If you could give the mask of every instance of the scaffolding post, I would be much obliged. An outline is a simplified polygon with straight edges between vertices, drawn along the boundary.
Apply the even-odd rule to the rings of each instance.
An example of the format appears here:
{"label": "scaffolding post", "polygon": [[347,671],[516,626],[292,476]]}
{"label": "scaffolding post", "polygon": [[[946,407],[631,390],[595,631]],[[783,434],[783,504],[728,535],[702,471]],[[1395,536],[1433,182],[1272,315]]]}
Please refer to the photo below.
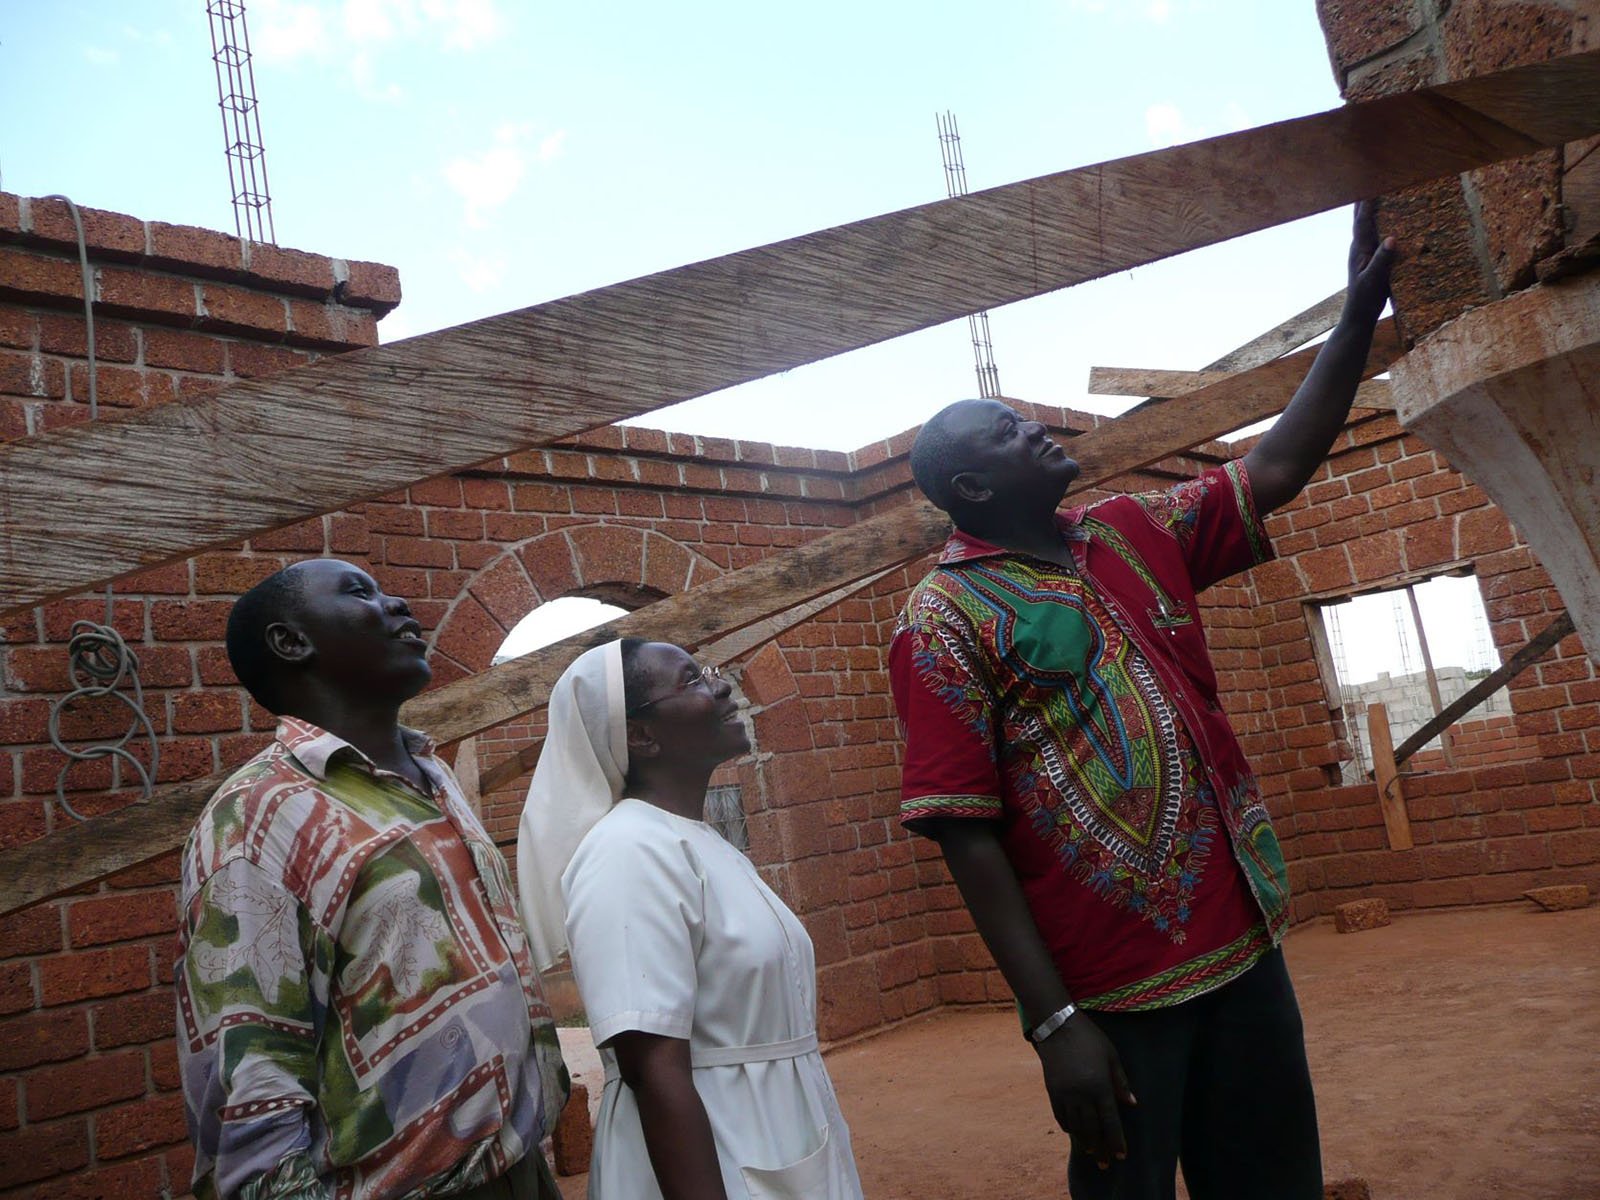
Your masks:
{"label": "scaffolding post", "polygon": [[237,235],[247,242],[276,244],[249,39],[243,0],[208,0],[206,7],[209,20],[219,100]]}

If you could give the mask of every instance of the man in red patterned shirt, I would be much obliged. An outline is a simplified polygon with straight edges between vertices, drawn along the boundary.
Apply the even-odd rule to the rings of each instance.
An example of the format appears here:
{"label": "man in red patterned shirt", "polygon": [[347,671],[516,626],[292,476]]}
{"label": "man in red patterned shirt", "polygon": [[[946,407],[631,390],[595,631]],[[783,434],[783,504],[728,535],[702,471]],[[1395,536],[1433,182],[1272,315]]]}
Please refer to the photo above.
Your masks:
{"label": "man in red patterned shirt", "polygon": [[1222,708],[1195,601],[1199,590],[1272,556],[1261,518],[1299,493],[1344,426],[1387,295],[1393,244],[1379,245],[1371,208],[1358,205],[1345,312],[1285,414],[1246,456],[1163,493],[1119,497],[1060,513],[1057,507],[1079,468],[1043,429],[997,401],[965,401],[941,411],[921,430],[911,456],[917,484],[957,525],[936,567],[910,595],[891,645],[891,685],[906,734],[901,821],[937,841],[979,931],[1016,996],[1059,1124],[1072,1136],[1068,1183],[1074,1200],[1171,1200],[1180,1163],[1192,1200],[1319,1200],[1322,1190],[1316,1118],[1297,1003],[1277,945],[1287,926],[1287,881],[1281,852],[1254,779]]}

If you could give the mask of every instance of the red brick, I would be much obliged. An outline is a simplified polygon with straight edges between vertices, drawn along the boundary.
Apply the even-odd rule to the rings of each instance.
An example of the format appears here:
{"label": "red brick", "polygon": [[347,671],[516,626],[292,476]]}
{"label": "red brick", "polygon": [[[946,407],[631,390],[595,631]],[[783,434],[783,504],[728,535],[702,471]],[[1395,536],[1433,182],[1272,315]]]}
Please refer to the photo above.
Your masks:
{"label": "red brick", "polygon": [[35,955],[55,952],[63,947],[60,908],[57,904],[46,903],[0,918],[0,959],[24,955]]}
{"label": "red brick", "polygon": [[125,1051],[37,1069],[25,1077],[26,1104],[29,1121],[35,1122],[103,1106],[142,1095],[147,1091],[145,1054],[141,1051]]}
{"label": "red brick", "polygon": [[381,553],[386,562],[395,565],[439,568],[451,568],[455,562],[450,545],[420,537],[386,536],[383,540]]}
{"label": "red brick", "polygon": [[66,300],[82,301],[83,279],[79,265],[75,259],[40,254],[12,247],[0,246],[0,296],[8,295],[30,300]]}
{"label": "red brick", "polygon": [[75,1059],[89,1051],[89,1035],[86,1015],[81,1009],[52,1012],[40,1012],[6,1019],[5,1036],[0,1038],[0,1071],[10,1072],[44,1063]]}
{"label": "red brick", "polygon": [[284,290],[319,298],[326,298],[333,293],[335,281],[333,260],[319,255],[263,243],[245,243],[243,247],[245,266],[252,276],[279,286]]}
{"label": "red brick", "polygon": [[321,517],[315,517],[252,536],[248,544],[253,551],[294,552],[298,555],[322,554],[326,546],[327,535]]}
{"label": "red brick", "polygon": [[158,601],[150,605],[150,625],[155,638],[165,641],[222,641],[225,635],[227,619],[234,601],[183,600],[179,601]]}
{"label": "red brick", "polygon": [[595,525],[575,528],[568,532],[582,580],[587,586],[602,583],[639,583],[644,581],[644,534],[639,530],[628,526],[610,525]]}
{"label": "red brick", "polygon": [[525,545],[517,552],[531,581],[546,601],[566,594],[578,586],[580,581],[572,548],[564,532],[539,538]]}
{"label": "red brick", "polygon": [[[91,263],[110,257],[136,259],[144,254],[146,244],[144,222],[134,217],[114,212],[78,206],[78,213]],[[63,201],[32,197],[28,202],[31,220],[31,237],[77,251],[77,228],[68,205]]]}
{"label": "red brick", "polygon": [[[71,315],[40,313],[37,319],[40,352],[87,359],[86,325],[80,315]],[[98,362],[133,363],[138,356],[138,341],[133,326],[111,320],[97,320],[95,324],[95,353]]]}
{"label": "red brick", "polygon": [[272,376],[314,361],[318,356],[309,352],[280,346],[269,346],[247,341],[230,340],[225,343],[226,349],[227,369],[239,378],[250,379]]}
{"label": "red brick", "polygon": [[380,315],[386,314],[399,304],[401,299],[401,283],[398,271],[393,267],[384,264],[354,260],[345,264],[349,275],[338,291],[338,298],[342,303],[372,310]]}
{"label": "red brick", "polygon": [[168,990],[159,990],[148,993],[122,996],[94,1006],[92,1012],[94,1045],[98,1050],[107,1050],[126,1045],[146,1043],[172,1037],[175,1031],[176,1020],[174,998]]}
{"label": "red brick", "polygon": [[243,727],[244,721],[241,699],[237,693],[205,691],[177,695],[172,698],[172,728],[177,733],[212,733],[240,731]]}
{"label": "red brick", "polygon": [[31,1010],[35,1005],[32,965],[26,961],[17,961],[0,964],[0,1013],[9,1014]]}
{"label": "red brick", "polygon": [[150,951],[147,945],[140,944],[99,950],[75,951],[65,955],[39,960],[42,1000],[47,1007],[91,998],[141,990],[151,985]]}
{"label": "red brick", "polygon": [[1550,834],[1549,840],[1552,857],[1557,866],[1578,866],[1600,862],[1600,829],[1584,829]]}
{"label": "red brick", "polygon": [[73,902],[68,909],[68,926],[71,943],[74,947],[89,946],[171,932],[177,925],[177,909],[175,897],[171,891],[123,893]]}
{"label": "red brick", "polygon": [[519,560],[511,556],[506,556],[476,576],[468,587],[472,595],[502,627],[508,630],[512,628],[540,603],[539,594],[522,569]]}
{"label": "red brick", "polygon": [[467,595],[456,605],[434,642],[434,649],[470,669],[479,670],[486,668],[505,639],[506,631],[473,596]]}
{"label": "red brick", "polygon": [[225,344],[216,338],[192,332],[149,327],[143,331],[144,361],[147,366],[167,368],[201,374],[222,375],[226,368]]}
{"label": "red brick", "polygon": [[[30,1200],[159,1200],[166,1195],[179,1194],[163,1182],[162,1160],[158,1157],[153,1156],[109,1165],[85,1172],[57,1177],[39,1184],[30,1193]],[[190,1175],[168,1176],[178,1188],[186,1189]]]}
{"label": "red brick", "polygon": [[58,360],[31,353],[0,351],[0,391],[12,396],[61,399],[66,393],[64,365]]}
{"label": "red brick", "polygon": [[178,1095],[163,1095],[99,1113],[95,1118],[96,1154],[101,1160],[117,1158],[155,1147],[171,1145],[185,1140],[187,1136],[182,1097]]}
{"label": "red brick", "polygon": [[295,299],[288,301],[289,310],[288,323],[290,341],[297,343],[337,349],[376,345],[378,341],[375,320],[371,314],[358,309]]}
{"label": "red brick", "polygon": [[0,1188],[12,1187],[54,1177],[84,1166],[89,1162],[88,1126],[85,1120],[78,1118],[42,1126],[33,1126],[15,1133],[0,1136]]}
{"label": "red brick", "polygon": [[[99,271],[98,303],[104,308],[118,314],[136,318],[149,316],[175,318],[183,324],[190,324],[196,316],[196,285],[190,281],[151,273],[145,270],[102,266]],[[6,272],[0,267],[0,277]]]}
{"label": "red brick", "polygon": [[285,308],[286,302],[282,298],[238,287],[221,284],[207,283],[200,290],[199,327],[208,330],[281,336],[287,328]]}
{"label": "red brick", "polygon": [[242,267],[241,241],[237,237],[208,229],[151,222],[149,226],[150,260],[153,265],[196,275],[231,277],[238,275]]}
{"label": "red brick", "polygon": [[197,594],[218,594],[236,597],[285,566],[289,560],[281,557],[245,557],[236,553],[201,554],[194,561],[194,589]]}

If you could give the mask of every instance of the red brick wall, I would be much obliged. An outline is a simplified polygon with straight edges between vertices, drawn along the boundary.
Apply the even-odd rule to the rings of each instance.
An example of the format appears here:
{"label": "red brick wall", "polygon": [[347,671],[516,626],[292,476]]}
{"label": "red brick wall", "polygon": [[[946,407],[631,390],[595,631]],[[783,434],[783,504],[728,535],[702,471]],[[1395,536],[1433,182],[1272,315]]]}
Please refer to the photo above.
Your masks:
{"label": "red brick wall", "polygon": [[[332,553],[367,565],[421,620],[440,682],[486,667],[509,628],[541,601],[574,592],[633,605],[703,580],[905,502],[909,434],[844,455],[634,429],[600,429],[146,574],[118,586],[116,622],[140,656],[151,714],[162,740],[162,782],[199,776],[244,759],[271,733],[268,718],[233,686],[220,640],[230,601],[290,560]],[[1373,789],[1329,786],[1330,770],[1347,750],[1338,714],[1329,712],[1302,604],[1307,598],[1385,586],[1416,574],[1472,562],[1482,585],[1497,643],[1507,654],[1547,623],[1559,604],[1547,578],[1483,495],[1387,420],[1368,421],[1343,441],[1334,459],[1299,503],[1272,519],[1281,561],[1211,593],[1204,607],[1226,704],[1258,767],[1288,850],[1302,919],[1374,888],[1400,906],[1478,901],[1512,896],[1529,880],[1600,879],[1593,782],[1600,766],[1600,684],[1572,638],[1513,687],[1515,743],[1528,757],[1489,771],[1459,771],[1407,780],[1418,846],[1406,856],[1382,848]],[[733,676],[749,702],[755,754],[728,770],[748,808],[752,856],[805,921],[817,946],[824,1037],[839,1039],[941,1004],[1002,1000],[1006,994],[934,851],[897,828],[898,742],[884,672],[884,653],[905,590],[923,567],[901,569],[734,664]],[[176,918],[173,856],[0,923],[0,1197],[49,1181],[64,1195],[182,1193],[189,1163],[174,1071],[170,971]],[[399,298],[388,269],[254,247],[248,272],[233,239],[89,214],[102,278],[114,269],[150,279],[100,322],[130,389],[143,401],[290,364],[340,347],[305,335],[310,303],[354,345],[370,344],[375,320]],[[1,399],[14,433],[82,419],[76,288],[55,264],[70,261],[48,207],[0,196],[0,254],[34,265],[0,274]],[[45,741],[49,703],[65,689],[65,635],[78,615],[99,619],[99,598],[62,601],[0,625],[0,741],[11,765],[10,788],[0,793],[0,851],[63,826],[50,794],[60,759]],[[105,771],[80,766],[69,779],[74,801],[91,813],[115,804]],[[539,719],[511,723],[481,740],[487,768],[539,734]],[[513,837],[525,779],[486,798],[486,815],[497,837]],[[245,293],[260,325],[218,324],[210,288]],[[1215,459],[1216,448],[1160,464],[1129,486],[1157,486]],[[1037,413],[1070,433],[1095,423],[1078,415]],[[69,737],[100,724],[92,714],[69,722]]]}
{"label": "red brick wall", "polygon": [[[1451,751],[1455,770],[1465,770],[1528,761],[1539,754],[1537,735],[1520,733],[1514,716],[1498,715],[1479,720],[1464,720],[1451,728]],[[1413,770],[1432,773],[1447,769],[1443,753],[1438,749],[1419,751],[1409,762]]]}
{"label": "red brick wall", "polygon": [[[0,921],[0,1195],[156,1197],[187,1192],[191,1164],[177,1084],[171,979],[176,923],[175,856],[170,855],[83,893]],[[332,352],[376,343],[376,321],[400,300],[393,269],[268,246],[246,246],[231,236],[83,209],[96,301],[97,392],[103,416],[297,366]],[[363,551],[367,534],[351,515],[336,515],[251,541],[248,546],[149,571],[118,585],[114,622],[138,653],[148,710],[161,743],[160,783],[196,777],[243,758],[261,744],[267,724],[233,686],[220,642],[230,600],[268,564],[314,553]],[[0,194],[0,441],[42,432],[89,418],[85,328],[75,234],[65,204]],[[62,759],[46,741],[50,702],[67,689],[65,644],[72,620],[104,618],[103,598],[59,602],[0,623],[0,737],[9,770],[0,797],[0,852],[69,822],[50,798]],[[94,814],[111,807],[109,766],[105,760],[75,767],[67,783],[78,808]],[[62,731],[73,741],[126,728],[114,709],[92,706],[67,710]]]}
{"label": "red brick wall", "polygon": [[1422,754],[1407,764],[1404,784],[1417,848],[1404,853],[1388,851],[1374,786],[1337,787],[1337,764],[1351,755],[1341,713],[1330,710],[1305,611],[1305,601],[1392,586],[1466,564],[1473,567],[1500,655],[1507,658],[1546,626],[1564,607],[1546,574],[1503,516],[1481,493],[1417,439],[1402,435],[1391,417],[1369,420],[1343,436],[1331,459],[1296,502],[1268,520],[1280,558],[1246,578],[1259,647],[1259,665],[1248,647],[1236,653],[1244,674],[1233,679],[1223,670],[1227,706],[1256,765],[1290,863],[1297,919],[1323,914],[1343,900],[1378,893],[1400,908],[1504,900],[1537,883],[1582,882],[1600,886],[1600,678],[1574,635],[1509,686],[1513,716],[1488,723],[1497,740],[1475,760],[1470,724],[1460,770],[1444,773],[1437,755]]}

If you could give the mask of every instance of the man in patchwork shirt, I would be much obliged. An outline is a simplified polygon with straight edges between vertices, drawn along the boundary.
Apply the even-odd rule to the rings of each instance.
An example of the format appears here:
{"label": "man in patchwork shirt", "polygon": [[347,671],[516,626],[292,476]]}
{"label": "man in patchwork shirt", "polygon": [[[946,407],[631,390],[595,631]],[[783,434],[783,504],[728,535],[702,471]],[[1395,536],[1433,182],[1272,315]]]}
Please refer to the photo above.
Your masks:
{"label": "man in patchwork shirt", "polygon": [[209,802],[185,846],[182,866],[183,924],[177,977],[179,1055],[188,1121],[197,1152],[193,1191],[204,1200],[393,1200],[464,1196],[477,1200],[558,1200],[540,1148],[569,1090],[550,1011],[541,997],[503,860],[426,736],[398,725],[397,713],[432,677],[420,628],[403,601],[386,595],[365,571],[338,560],[313,560],[286,568],[241,597],[230,615],[226,645],[236,674],[258,702],[281,718],[274,742],[232,776]]}
{"label": "man in patchwork shirt", "polygon": [[1253,776],[1222,708],[1195,601],[1202,589],[1271,557],[1261,517],[1294,497],[1326,456],[1352,403],[1387,295],[1393,244],[1379,245],[1371,209],[1358,205],[1345,312],[1284,415],[1246,456],[1163,493],[1123,496],[1064,512],[1057,508],[1079,468],[1043,428],[995,400],[964,401],[940,412],[921,430],[910,457],[918,486],[957,526],[936,567],[911,594],[890,647],[891,684],[905,733],[902,822],[937,841],[979,931],[1016,996],[1059,1124],[1070,1134],[1069,1187],[1074,1200],[1171,1200],[1180,1164],[1192,1200],[1319,1200],[1322,1194],[1318,1131],[1298,1009],[1278,944],[1288,923],[1285,864]]}

